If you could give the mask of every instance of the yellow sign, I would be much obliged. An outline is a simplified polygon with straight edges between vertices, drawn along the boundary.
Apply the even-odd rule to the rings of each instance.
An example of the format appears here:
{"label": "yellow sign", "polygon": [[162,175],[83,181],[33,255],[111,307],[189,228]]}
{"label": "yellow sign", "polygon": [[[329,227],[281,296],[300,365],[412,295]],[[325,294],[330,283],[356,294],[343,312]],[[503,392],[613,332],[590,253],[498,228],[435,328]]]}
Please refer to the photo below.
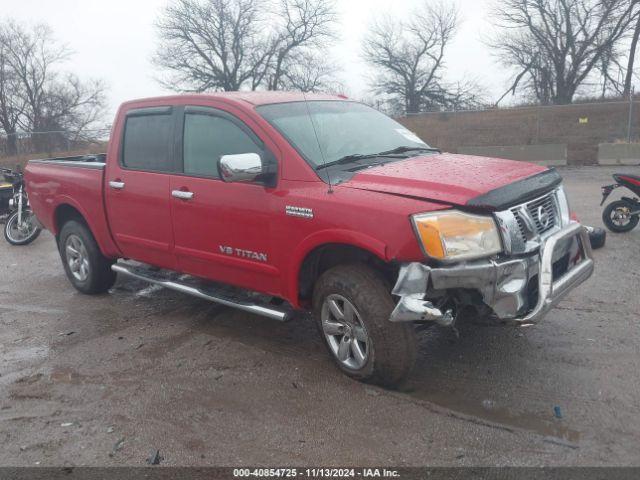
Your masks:
{"label": "yellow sign", "polygon": [[588,124],[589,120],[588,117],[580,117],[579,120],[579,124]]}

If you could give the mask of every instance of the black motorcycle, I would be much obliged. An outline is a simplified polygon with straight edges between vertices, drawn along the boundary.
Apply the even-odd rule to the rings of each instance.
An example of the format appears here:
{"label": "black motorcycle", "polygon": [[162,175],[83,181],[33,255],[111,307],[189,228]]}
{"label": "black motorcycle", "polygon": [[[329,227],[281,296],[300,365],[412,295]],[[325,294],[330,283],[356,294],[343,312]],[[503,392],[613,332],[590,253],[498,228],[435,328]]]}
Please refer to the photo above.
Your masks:
{"label": "black motorcycle", "polygon": [[[620,233],[630,231],[637,226],[639,221],[640,209],[640,202],[638,198],[633,197],[622,197],[622,199],[613,202],[606,206],[603,212],[603,221],[607,228],[613,232]],[[617,183],[601,187],[603,197],[600,205],[603,205],[606,200],[615,188],[625,187],[635,194],[640,196],[640,176],[625,174],[614,174],[613,177]]]}
{"label": "black motorcycle", "polygon": [[[5,220],[4,234],[6,241],[13,245],[26,245],[34,241],[41,234],[41,227],[30,207],[27,194],[24,183],[24,177],[19,167],[14,171],[0,167],[0,172],[3,176],[5,181],[4,188],[0,188],[0,219]],[[10,190],[6,186],[10,185]]]}

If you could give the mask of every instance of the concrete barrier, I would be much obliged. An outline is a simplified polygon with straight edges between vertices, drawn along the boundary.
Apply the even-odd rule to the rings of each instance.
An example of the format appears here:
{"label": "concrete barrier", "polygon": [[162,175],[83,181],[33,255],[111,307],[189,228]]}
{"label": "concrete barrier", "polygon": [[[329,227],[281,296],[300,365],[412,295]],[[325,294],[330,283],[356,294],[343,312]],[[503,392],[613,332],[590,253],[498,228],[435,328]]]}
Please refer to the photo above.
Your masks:
{"label": "concrete barrier", "polygon": [[567,144],[545,144],[543,145],[525,145],[503,146],[464,146],[458,147],[458,153],[472,155],[495,157],[530,162],[550,166],[558,166],[567,165]]}
{"label": "concrete barrier", "polygon": [[633,144],[618,143],[614,144],[608,143],[604,143],[598,145],[598,164],[603,165],[640,165],[640,144]]}

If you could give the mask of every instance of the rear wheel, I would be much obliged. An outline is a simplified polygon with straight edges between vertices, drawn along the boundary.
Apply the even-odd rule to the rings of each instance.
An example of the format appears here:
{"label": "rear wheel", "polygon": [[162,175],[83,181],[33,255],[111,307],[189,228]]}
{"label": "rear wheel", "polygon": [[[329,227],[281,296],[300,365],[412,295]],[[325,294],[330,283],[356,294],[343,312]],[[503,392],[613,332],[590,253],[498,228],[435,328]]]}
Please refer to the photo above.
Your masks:
{"label": "rear wheel", "polygon": [[637,215],[631,215],[631,206],[629,203],[622,200],[618,200],[609,204],[605,209],[602,216],[604,223],[610,231],[617,233],[622,233],[630,231],[637,226],[639,220]]}
{"label": "rear wheel", "polygon": [[41,228],[39,227],[34,215],[29,209],[22,212],[22,222],[18,222],[18,211],[17,211],[10,215],[6,222],[4,230],[4,234],[6,241],[12,245],[20,246],[29,244],[35,240],[41,233]]}
{"label": "rear wheel", "polygon": [[393,388],[400,386],[409,376],[415,362],[417,351],[415,331],[412,324],[394,323],[388,321],[394,305],[389,289],[381,277],[372,269],[363,265],[347,265],[333,268],[324,273],[317,282],[314,289],[313,304],[314,318],[324,341],[338,367],[349,376],[358,380],[379,384],[386,387]]}
{"label": "rear wheel", "polygon": [[114,261],[105,257],[101,252],[91,232],[84,223],[73,220],[64,224],[60,232],[58,244],[60,254],[67,277],[76,289],[85,294],[96,294],[106,292],[115,282],[117,274],[110,269]]}

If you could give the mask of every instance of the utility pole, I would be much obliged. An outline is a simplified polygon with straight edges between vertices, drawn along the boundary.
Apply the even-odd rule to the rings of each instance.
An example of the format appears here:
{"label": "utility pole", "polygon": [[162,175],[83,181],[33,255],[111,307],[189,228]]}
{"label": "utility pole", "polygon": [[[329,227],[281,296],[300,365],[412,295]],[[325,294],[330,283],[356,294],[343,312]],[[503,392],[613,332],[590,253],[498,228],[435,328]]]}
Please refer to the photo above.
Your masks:
{"label": "utility pole", "polygon": [[628,129],[628,143],[630,144],[632,139],[632,135],[633,113],[633,105],[634,91],[634,87],[631,87],[630,91],[629,92],[629,106]]}

